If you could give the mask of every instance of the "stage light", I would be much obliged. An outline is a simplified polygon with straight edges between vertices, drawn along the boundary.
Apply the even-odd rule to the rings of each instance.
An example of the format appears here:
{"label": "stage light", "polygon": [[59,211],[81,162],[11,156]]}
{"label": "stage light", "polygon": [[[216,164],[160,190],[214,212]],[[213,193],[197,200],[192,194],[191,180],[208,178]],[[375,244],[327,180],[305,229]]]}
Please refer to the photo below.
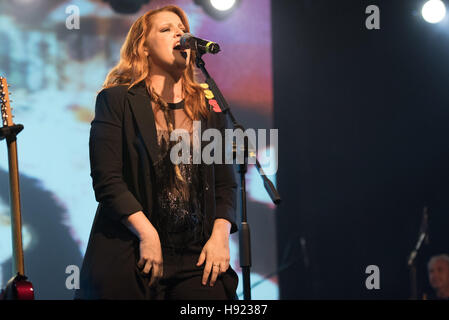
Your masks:
{"label": "stage light", "polygon": [[441,0],[429,0],[423,5],[422,10],[422,15],[425,20],[426,21],[430,23],[437,23],[443,20],[446,14],[446,8],[444,4]]}
{"label": "stage light", "polygon": [[205,12],[212,17],[218,20],[222,20],[225,19],[231,15],[239,4],[241,0],[194,0],[194,3],[202,7]]}
{"label": "stage light", "polygon": [[235,4],[235,0],[210,0],[211,5],[216,9],[220,11],[226,11],[232,8]]}
{"label": "stage light", "polygon": [[143,5],[149,3],[150,0],[102,0],[105,2],[109,3],[109,4],[114,11],[121,14],[133,14],[138,12],[142,6]]}

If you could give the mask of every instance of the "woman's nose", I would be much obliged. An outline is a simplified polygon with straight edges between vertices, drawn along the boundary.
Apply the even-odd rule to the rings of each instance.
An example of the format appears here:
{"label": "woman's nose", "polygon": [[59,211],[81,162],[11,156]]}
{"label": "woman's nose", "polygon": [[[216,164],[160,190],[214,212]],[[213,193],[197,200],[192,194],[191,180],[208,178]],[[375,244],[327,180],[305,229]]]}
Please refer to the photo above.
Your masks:
{"label": "woman's nose", "polygon": [[179,36],[180,37],[185,33],[180,29],[178,29],[176,33],[177,38]]}

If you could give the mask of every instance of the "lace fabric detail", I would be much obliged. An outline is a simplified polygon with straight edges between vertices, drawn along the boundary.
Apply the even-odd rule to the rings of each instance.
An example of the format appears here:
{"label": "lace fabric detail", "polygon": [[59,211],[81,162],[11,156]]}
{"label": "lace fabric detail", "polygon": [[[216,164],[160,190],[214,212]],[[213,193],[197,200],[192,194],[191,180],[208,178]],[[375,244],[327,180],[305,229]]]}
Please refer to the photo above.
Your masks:
{"label": "lace fabric detail", "polygon": [[[190,155],[187,163],[181,162],[178,166],[184,182],[180,182],[175,176],[172,163],[170,157],[170,147],[169,132],[165,126],[159,126],[156,120],[157,138],[160,152],[158,161],[153,163],[155,171],[156,181],[157,186],[156,191],[157,203],[156,226],[159,232],[162,245],[175,248],[184,247],[188,246],[190,242],[200,240],[203,233],[202,192],[201,174],[202,169],[200,164],[193,164],[193,148],[190,144]],[[183,129],[188,128],[186,119],[182,119]],[[184,110],[170,110],[174,113],[182,113]]]}

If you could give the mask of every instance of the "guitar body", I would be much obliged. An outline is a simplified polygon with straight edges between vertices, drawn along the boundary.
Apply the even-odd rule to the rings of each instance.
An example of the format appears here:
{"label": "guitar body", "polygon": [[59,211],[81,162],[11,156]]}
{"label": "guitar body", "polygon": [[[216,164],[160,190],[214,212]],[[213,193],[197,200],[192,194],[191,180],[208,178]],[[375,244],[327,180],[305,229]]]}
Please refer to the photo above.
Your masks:
{"label": "guitar body", "polygon": [[33,286],[31,282],[27,281],[27,277],[19,274],[9,280],[3,293],[1,298],[4,300],[34,300],[34,290]]}
{"label": "guitar body", "polygon": [[7,82],[5,78],[0,77],[0,96],[1,116],[3,125],[0,129],[0,140],[6,139],[8,150],[9,175],[10,189],[11,222],[13,249],[13,274],[17,274],[8,283],[5,290],[0,293],[0,299],[29,300],[34,300],[34,290],[31,282],[27,281],[24,269],[24,260],[22,242],[22,233],[21,212],[20,199],[19,176],[17,156],[17,146],[16,135],[23,129],[23,125],[18,124],[14,124],[12,120],[14,116],[12,115]]}

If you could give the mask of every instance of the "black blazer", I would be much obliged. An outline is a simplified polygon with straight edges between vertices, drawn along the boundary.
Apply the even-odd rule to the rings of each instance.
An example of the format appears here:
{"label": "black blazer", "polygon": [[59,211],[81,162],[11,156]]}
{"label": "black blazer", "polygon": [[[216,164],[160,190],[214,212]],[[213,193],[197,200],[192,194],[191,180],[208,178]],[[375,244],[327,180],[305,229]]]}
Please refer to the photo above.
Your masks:
{"label": "black blazer", "polygon": [[[139,239],[122,224],[121,219],[142,210],[151,222],[153,202],[154,174],[151,161],[157,158],[159,153],[157,141],[155,121],[150,99],[144,80],[130,89],[123,85],[102,90],[97,96],[94,119],[91,124],[89,144],[91,173],[95,195],[98,205],[81,271],[80,286],[75,295],[76,299],[147,299],[149,295],[147,280],[143,279],[136,265],[139,255]],[[209,238],[215,218],[224,218],[231,222],[231,233],[237,232],[236,217],[236,184],[233,165],[226,164],[205,165],[203,172],[203,186],[205,218],[205,229]],[[224,130],[227,124],[225,115],[215,108],[210,108],[208,118],[201,121],[201,132],[210,127]],[[229,293],[235,292],[238,279],[233,269],[229,268],[222,278]],[[203,146],[209,142],[202,142]]]}

